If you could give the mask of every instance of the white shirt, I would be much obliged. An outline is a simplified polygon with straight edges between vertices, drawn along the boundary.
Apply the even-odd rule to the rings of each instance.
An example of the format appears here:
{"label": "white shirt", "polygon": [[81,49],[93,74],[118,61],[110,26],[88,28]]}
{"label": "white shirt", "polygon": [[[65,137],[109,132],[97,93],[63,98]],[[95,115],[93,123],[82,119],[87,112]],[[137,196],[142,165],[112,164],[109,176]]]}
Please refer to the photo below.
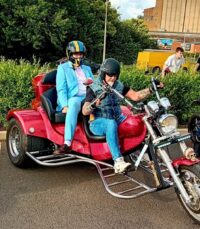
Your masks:
{"label": "white shirt", "polygon": [[77,78],[78,82],[78,86],[79,90],[77,94],[78,96],[85,95],[86,93],[86,87],[83,83],[86,81],[86,77],[84,72],[83,71],[81,67],[79,67],[75,69],[75,71]]}
{"label": "white shirt", "polygon": [[185,61],[184,57],[179,58],[181,59],[176,58],[176,55],[174,54],[170,56],[169,56],[167,60],[165,61],[165,65],[168,66],[171,72],[176,73],[185,62]]}

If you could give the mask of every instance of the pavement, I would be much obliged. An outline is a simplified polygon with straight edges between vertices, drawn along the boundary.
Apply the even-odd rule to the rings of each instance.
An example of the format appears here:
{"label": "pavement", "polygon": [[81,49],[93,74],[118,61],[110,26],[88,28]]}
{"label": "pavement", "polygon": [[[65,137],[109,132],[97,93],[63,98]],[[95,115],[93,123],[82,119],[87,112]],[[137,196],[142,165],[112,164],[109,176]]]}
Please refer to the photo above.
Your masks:
{"label": "pavement", "polygon": [[[35,228],[47,229],[129,229],[199,229],[199,225],[196,225],[190,218],[181,206],[175,193],[174,188],[170,188],[134,199],[121,199],[113,197],[107,193],[99,176],[96,169],[93,165],[84,163],[76,163],[58,167],[45,167],[37,165],[24,169],[20,169],[12,165],[8,157],[6,150],[6,144],[2,140],[2,152],[0,155],[0,229],[37,229]],[[148,185],[154,181],[150,175],[140,169],[129,174],[135,179]],[[129,182],[123,184],[121,192],[127,188],[133,188]],[[114,176],[107,179],[112,182],[119,181],[125,178],[120,176],[116,181]],[[112,186],[112,190],[118,191],[117,187]]]}

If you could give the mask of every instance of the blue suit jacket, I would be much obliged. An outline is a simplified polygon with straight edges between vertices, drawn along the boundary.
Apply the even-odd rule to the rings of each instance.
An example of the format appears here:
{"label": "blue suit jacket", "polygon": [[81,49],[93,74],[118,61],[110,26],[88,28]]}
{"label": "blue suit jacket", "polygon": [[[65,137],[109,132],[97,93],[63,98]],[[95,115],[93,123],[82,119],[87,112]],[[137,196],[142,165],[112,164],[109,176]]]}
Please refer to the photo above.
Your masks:
{"label": "blue suit jacket", "polygon": [[[76,74],[73,68],[72,62],[69,61],[59,65],[57,70],[56,83],[57,96],[58,96],[57,102],[57,106],[56,110],[59,111],[60,111],[64,108],[62,107],[68,106],[68,99],[74,96],[78,93],[78,83]],[[81,65],[81,67],[87,79],[89,78],[94,79],[92,72],[90,67],[85,65]]]}

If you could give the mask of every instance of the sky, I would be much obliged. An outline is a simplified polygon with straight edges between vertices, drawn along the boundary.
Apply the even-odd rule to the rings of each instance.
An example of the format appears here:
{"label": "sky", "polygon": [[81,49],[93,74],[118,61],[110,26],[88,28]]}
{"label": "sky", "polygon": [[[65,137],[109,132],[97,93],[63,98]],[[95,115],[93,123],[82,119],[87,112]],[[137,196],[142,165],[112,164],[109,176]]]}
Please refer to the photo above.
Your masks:
{"label": "sky", "polygon": [[156,0],[120,0],[109,0],[112,6],[112,7],[116,8],[118,12],[121,16],[121,19],[124,20],[124,19],[137,18],[138,15],[143,15],[143,11],[145,8],[154,7],[156,3]]}

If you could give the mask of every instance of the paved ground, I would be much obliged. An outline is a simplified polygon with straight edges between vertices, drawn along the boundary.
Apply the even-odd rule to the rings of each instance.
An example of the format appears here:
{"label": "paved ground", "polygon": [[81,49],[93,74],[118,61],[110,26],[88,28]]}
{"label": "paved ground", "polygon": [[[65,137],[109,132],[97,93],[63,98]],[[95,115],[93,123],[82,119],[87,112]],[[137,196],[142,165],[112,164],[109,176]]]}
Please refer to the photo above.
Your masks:
{"label": "paved ground", "polygon": [[134,229],[144,228],[153,229],[195,229],[200,228],[188,216],[179,203],[174,192],[173,188],[157,193],[147,195],[134,200],[124,200],[113,197],[106,192],[98,175],[95,168],[89,165],[79,164],[54,168],[50,168],[37,166],[33,168],[24,170],[14,167],[10,162],[6,154],[5,144],[2,144],[0,157],[0,229],[34,229],[38,228],[47,229],[53,228],[80,229]]}

